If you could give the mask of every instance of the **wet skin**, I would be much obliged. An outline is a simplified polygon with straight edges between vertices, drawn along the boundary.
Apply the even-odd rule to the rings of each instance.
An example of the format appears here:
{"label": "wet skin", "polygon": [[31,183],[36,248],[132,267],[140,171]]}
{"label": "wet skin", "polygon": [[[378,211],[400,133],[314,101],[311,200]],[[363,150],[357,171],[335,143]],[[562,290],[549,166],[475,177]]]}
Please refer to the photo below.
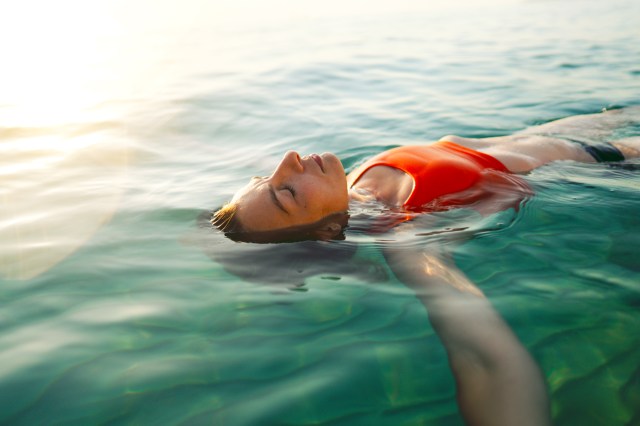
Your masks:
{"label": "wet skin", "polygon": [[231,202],[238,205],[238,218],[247,231],[261,231],[279,229],[315,222],[331,214],[348,210],[349,199],[345,171],[339,159],[332,153],[314,154],[302,157],[296,151],[288,151],[270,177],[255,177],[250,180],[249,184],[236,193]]}

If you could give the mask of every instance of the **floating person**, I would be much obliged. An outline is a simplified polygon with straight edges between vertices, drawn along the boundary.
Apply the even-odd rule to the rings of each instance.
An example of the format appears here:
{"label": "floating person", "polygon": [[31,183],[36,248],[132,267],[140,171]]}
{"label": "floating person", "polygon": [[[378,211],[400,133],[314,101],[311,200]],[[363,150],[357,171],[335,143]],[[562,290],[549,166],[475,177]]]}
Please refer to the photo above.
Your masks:
{"label": "floating person", "polygon": [[[248,184],[237,192],[231,201],[213,214],[212,223],[231,240],[258,243],[275,243],[314,240],[344,239],[350,213],[361,204],[378,203],[393,213],[390,220],[380,219],[384,226],[373,225],[370,232],[414,236],[412,224],[429,213],[465,207],[474,209],[485,215],[509,208],[517,208],[533,192],[522,175],[548,163],[561,160],[587,163],[616,162],[640,156],[640,136],[611,139],[616,129],[640,124],[640,107],[630,107],[601,113],[569,117],[526,129],[513,135],[478,139],[449,135],[434,143],[397,147],[383,152],[366,161],[347,175],[339,158],[330,153],[301,156],[292,150],[286,153],[271,175],[252,178]],[[536,363],[481,291],[452,263],[451,246],[406,244],[396,243],[397,238],[384,238],[381,244],[388,264],[396,276],[414,291],[427,310],[433,326],[445,347],[456,382],[459,406],[464,419],[471,424],[538,425],[550,423],[549,403],[544,379]]]}

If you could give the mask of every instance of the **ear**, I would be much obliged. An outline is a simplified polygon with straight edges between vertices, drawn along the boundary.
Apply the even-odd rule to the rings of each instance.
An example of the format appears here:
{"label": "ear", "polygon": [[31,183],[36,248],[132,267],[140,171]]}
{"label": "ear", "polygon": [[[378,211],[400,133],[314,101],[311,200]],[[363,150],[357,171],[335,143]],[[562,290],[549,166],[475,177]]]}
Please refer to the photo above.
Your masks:
{"label": "ear", "polygon": [[342,226],[335,222],[328,222],[330,223],[323,224],[323,226],[315,231],[316,237],[320,240],[324,241],[334,239],[340,235],[342,231]]}

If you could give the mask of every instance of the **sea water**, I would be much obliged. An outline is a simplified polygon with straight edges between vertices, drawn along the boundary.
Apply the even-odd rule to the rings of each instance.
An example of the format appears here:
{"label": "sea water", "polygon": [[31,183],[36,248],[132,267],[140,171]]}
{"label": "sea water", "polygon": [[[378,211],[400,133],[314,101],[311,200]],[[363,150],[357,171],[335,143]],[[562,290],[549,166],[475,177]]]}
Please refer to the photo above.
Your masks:
{"label": "sea water", "polygon": [[[222,204],[251,176],[268,174],[288,148],[304,153],[333,151],[351,168],[374,153],[405,143],[428,142],[447,134],[475,137],[504,135],[561,117],[640,104],[640,9],[637,1],[514,1],[438,4],[363,2],[203,2],[68,2],[52,5],[24,1],[3,12],[0,123],[0,419],[2,424],[428,425],[462,424],[446,354],[418,300],[391,273],[374,237],[347,231],[347,240],[322,246],[259,247],[227,241],[203,225],[202,214]],[[466,211],[441,213],[433,230],[467,228],[467,241],[454,247],[456,263],[485,294],[538,362],[548,383],[554,422],[560,425],[623,425],[640,423],[640,163],[634,160],[622,166],[563,162],[548,165],[525,176],[536,194],[520,208],[485,217]],[[640,135],[639,129],[625,128],[617,136]]]}

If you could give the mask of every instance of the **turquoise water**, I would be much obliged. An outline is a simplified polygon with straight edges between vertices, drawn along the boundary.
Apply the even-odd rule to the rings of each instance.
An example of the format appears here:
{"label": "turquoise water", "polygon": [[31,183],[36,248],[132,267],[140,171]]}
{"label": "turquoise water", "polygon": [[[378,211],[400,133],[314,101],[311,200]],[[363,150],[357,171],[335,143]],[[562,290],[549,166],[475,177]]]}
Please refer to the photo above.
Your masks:
{"label": "turquoise water", "polygon": [[[415,296],[392,276],[373,237],[356,232],[329,247],[304,244],[277,248],[232,243],[198,226],[199,214],[223,203],[250,176],[267,173],[287,150],[336,152],[349,167],[386,147],[454,134],[476,137],[503,135],[560,117],[640,104],[640,6],[632,0],[510,2],[422,6],[408,2],[341,5],[335,2],[313,9],[282,1],[269,6],[247,1],[231,6],[192,0],[178,4],[98,2],[90,8],[76,4],[78,14],[51,8],[34,17],[27,6],[6,23],[2,40],[25,40],[8,47],[0,110],[0,424],[76,424],[365,425],[462,424],[445,352]],[[525,177],[536,193],[521,209],[483,218],[465,210],[440,215],[432,230],[466,226],[471,239],[456,248],[456,263],[482,289],[539,363],[548,383],[556,425],[627,425],[640,423],[640,161],[623,167],[565,162],[546,166]],[[619,137],[640,134],[638,128],[619,129]],[[27,16],[33,26],[9,25]]]}

